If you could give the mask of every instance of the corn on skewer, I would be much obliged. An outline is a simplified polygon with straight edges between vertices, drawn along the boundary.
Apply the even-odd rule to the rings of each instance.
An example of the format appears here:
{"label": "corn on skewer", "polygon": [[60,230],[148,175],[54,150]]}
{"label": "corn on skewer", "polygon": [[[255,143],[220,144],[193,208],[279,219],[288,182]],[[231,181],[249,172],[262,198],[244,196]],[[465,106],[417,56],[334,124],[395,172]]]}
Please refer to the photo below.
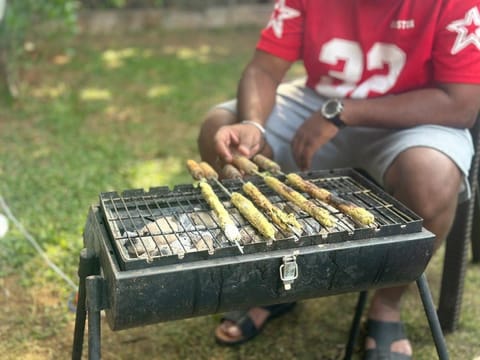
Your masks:
{"label": "corn on skewer", "polygon": [[225,234],[228,240],[234,241],[241,253],[243,254],[243,248],[240,244],[241,236],[239,231],[237,227],[223,205],[220,201],[215,193],[209,184],[205,181],[200,181],[199,184],[203,197],[214,211],[217,216],[219,223]]}
{"label": "corn on skewer", "polygon": [[363,225],[371,225],[374,221],[374,215],[365,209],[350,202],[344,200],[333,194],[327,190],[317,186],[313,183],[302,178],[298,174],[292,173],[286,176],[288,182],[296,188],[311,195],[312,196],[327,203],[332,205],[358,222]]}
{"label": "corn on skewer", "polygon": [[203,174],[203,177],[209,180],[218,180],[218,175],[216,171],[206,162],[205,161],[201,161],[198,165]]}
{"label": "corn on skewer", "polygon": [[283,175],[282,174],[284,173],[282,173],[280,165],[278,164],[274,161],[263,155],[259,154],[257,154],[252,158],[253,162],[261,168],[273,174]]}
{"label": "corn on skewer", "polygon": [[[298,174],[292,173],[285,176],[288,182],[297,189],[309,194],[313,197],[325,202],[333,206],[350,217],[354,220],[363,225],[371,225],[375,220],[373,215],[367,210],[348,201],[342,199],[328,191],[302,178]],[[253,159],[254,163],[260,167],[272,173],[276,174],[285,175],[278,164],[272,160],[258,153]]]}
{"label": "corn on skewer", "polygon": [[275,238],[276,229],[254,205],[252,202],[239,193],[234,192],[230,193],[218,179],[218,175],[214,169],[206,162],[197,163],[193,160],[188,160],[187,166],[191,174],[200,177],[200,184],[208,179],[216,182],[224,192],[228,194],[232,203],[249,222],[254,227],[265,237],[270,244]]}
{"label": "corn on skewer", "polygon": [[335,220],[328,211],[316,205],[311,201],[307,199],[302,195],[288,186],[284,184],[276,178],[263,174],[258,171],[258,166],[247,158],[242,156],[238,156],[234,158],[234,164],[248,174],[253,175],[255,174],[261,176],[267,184],[269,186],[280,195],[298,206],[317,220],[321,224],[326,227],[331,227],[335,225]]}
{"label": "corn on skewer", "polygon": [[279,226],[282,230],[292,232],[298,239],[301,235],[302,231],[302,225],[297,220],[293,214],[288,214],[270,202],[270,200],[260,192],[260,191],[253,183],[244,181],[240,172],[232,164],[227,164],[221,169],[224,177],[232,179],[239,179],[243,184],[242,189],[254,203],[257,207],[263,209],[266,214],[270,217],[273,222]]}
{"label": "corn on skewer", "polygon": [[243,156],[235,156],[232,161],[233,165],[237,166],[236,167],[244,172],[249,175],[255,175],[259,173],[259,169],[258,166],[247,158]]}
{"label": "corn on skewer", "polygon": [[[255,228],[267,239],[267,243],[271,244],[275,237],[276,229],[254,205],[251,201],[239,193],[233,191],[230,195],[231,202],[248,221]],[[229,193],[228,191],[218,179],[218,173],[207,163],[201,161],[199,165],[207,179],[215,181],[225,192]]]}
{"label": "corn on skewer", "polygon": [[268,220],[255,206],[252,202],[241,194],[237,192],[233,192],[231,198],[232,203],[249,222],[253,226],[266,238],[268,243],[271,244],[275,239],[276,229]]}
{"label": "corn on skewer", "polygon": [[243,181],[243,179],[242,175],[238,169],[234,166],[231,164],[225,164],[221,170],[223,178],[230,179],[237,179],[241,181]]}
{"label": "corn on skewer", "polygon": [[205,176],[203,169],[200,166],[195,160],[189,159],[188,159],[186,163],[187,168],[192,177],[196,180],[202,180]]}
{"label": "corn on skewer", "polygon": [[331,217],[329,212],[324,209],[319,207],[299,193],[283,183],[281,181],[274,177],[266,175],[262,175],[266,184],[274,190],[283,197],[292,202],[317,220],[321,224],[326,227],[333,227],[335,224],[335,219]]}
{"label": "corn on skewer", "polygon": [[242,187],[244,191],[254,202],[256,206],[263,209],[267,213],[274,223],[278,225],[282,230],[286,231],[290,231],[294,233],[297,237],[301,237],[302,226],[297,220],[293,214],[288,214],[283,211],[279,208],[272,204],[268,198],[262,194],[256,186],[250,182],[245,182]]}
{"label": "corn on skewer", "polygon": [[243,248],[240,244],[241,236],[240,232],[230,215],[221,202],[211,187],[205,179],[205,175],[198,163],[193,160],[187,160],[187,168],[194,179],[199,180],[199,185],[203,197],[217,216],[220,225],[227,239],[234,242],[241,253],[244,254]]}
{"label": "corn on skewer", "polygon": [[257,175],[262,176],[267,185],[283,197],[292,202],[316,219],[319,223],[326,227],[330,227],[334,226],[335,222],[334,218],[330,216],[330,213],[326,210],[319,207],[299,193],[283,183],[276,178],[263,174],[258,171],[258,166],[247,158],[243,156],[237,156],[233,158],[233,163],[247,174],[252,175]]}

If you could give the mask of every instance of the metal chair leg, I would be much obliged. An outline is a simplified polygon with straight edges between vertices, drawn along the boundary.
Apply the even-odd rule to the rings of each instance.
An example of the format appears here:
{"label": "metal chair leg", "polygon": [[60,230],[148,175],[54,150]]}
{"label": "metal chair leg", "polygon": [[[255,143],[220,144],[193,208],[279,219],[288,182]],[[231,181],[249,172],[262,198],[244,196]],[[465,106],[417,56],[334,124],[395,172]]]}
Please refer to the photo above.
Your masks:
{"label": "metal chair leg", "polygon": [[467,202],[459,205],[454,223],[446,241],[443,270],[438,307],[438,314],[442,328],[446,333],[455,331],[457,326],[460,313],[463,294],[464,278],[467,266],[469,233],[467,228],[470,222],[469,218],[471,217],[470,209],[472,198]]}
{"label": "metal chair leg", "polygon": [[429,324],[438,355],[440,360],[448,360],[449,358],[445,340],[435,308],[429,288],[425,273],[423,273],[416,281],[425,311]]}
{"label": "metal chair leg", "polygon": [[368,294],[367,291],[361,291],[359,294],[355,311],[354,317],[352,321],[351,327],[350,329],[348,342],[346,348],[344,360],[350,360],[353,354],[354,347],[358,336],[360,326],[360,322],[363,311],[364,310]]}
{"label": "metal chair leg", "polygon": [[475,198],[474,203],[473,217],[472,230],[471,238],[472,258],[472,263],[480,263],[480,192],[478,188],[478,178],[477,181],[477,189]]}

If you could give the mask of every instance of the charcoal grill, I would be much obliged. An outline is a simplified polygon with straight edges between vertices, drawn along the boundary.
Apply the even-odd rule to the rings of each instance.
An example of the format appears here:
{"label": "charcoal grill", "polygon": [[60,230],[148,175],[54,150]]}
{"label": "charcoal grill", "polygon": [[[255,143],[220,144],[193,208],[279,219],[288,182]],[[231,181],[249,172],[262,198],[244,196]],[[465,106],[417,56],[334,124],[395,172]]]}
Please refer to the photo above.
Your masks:
{"label": "charcoal grill", "polygon": [[[288,212],[294,212],[303,226],[303,234],[299,236],[279,230],[274,242],[269,242],[256,232],[229,203],[227,194],[216,184],[212,185],[242,233],[242,251],[225,237],[215,217],[202,197],[199,189],[192,185],[178,185],[173,190],[166,187],[99,194],[99,202],[90,208],[84,232],[85,249],[81,253],[79,270],[80,282],[73,352],[74,360],[81,357],[86,310],[85,298],[88,304],[89,344],[89,359],[100,358],[100,311],[104,309],[109,326],[115,330],[251,307],[403,284],[421,279],[433,252],[434,235],[422,227],[422,219],[353,169],[337,169],[301,173],[303,177],[339,196],[369,210],[376,218],[372,226],[362,226],[334,208],[317,202],[319,206],[325,206],[337,220],[334,228],[326,229],[307,214],[281,198],[265,185],[259,176],[249,178],[273,203]],[[242,182],[238,180],[225,180],[222,185],[230,191],[241,191]],[[435,339],[439,331],[433,327],[438,320],[435,313],[428,316]]]}

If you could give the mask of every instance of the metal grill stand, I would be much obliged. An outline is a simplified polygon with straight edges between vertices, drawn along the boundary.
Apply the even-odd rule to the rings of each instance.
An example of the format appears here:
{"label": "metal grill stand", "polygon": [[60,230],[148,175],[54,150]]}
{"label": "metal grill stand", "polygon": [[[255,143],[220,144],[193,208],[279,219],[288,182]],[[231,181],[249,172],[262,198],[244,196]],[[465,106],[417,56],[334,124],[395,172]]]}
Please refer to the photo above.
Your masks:
{"label": "metal grill stand", "polygon": [[[72,360],[81,360],[83,348],[85,321],[88,313],[88,360],[97,360],[101,359],[101,318],[100,314],[101,310],[105,309],[104,282],[102,276],[98,275],[100,269],[98,259],[93,252],[87,249],[83,249],[80,255],[79,274],[80,280],[79,285],[78,298],[72,356]],[[425,273],[423,273],[416,281],[419,292],[435,345],[439,360],[448,360],[449,356],[444,336],[442,332],[437,314],[428,285]],[[365,307],[367,296],[367,291],[361,291],[359,295],[346,346],[345,356],[344,360],[350,360],[353,354],[355,345],[359,332],[361,315]]]}

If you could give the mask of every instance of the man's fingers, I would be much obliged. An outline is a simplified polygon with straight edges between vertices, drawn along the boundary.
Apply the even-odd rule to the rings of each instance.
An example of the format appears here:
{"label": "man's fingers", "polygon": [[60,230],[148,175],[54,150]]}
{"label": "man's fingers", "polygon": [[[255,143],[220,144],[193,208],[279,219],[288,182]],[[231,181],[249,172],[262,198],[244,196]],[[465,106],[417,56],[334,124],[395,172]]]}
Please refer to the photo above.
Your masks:
{"label": "man's fingers", "polygon": [[317,148],[310,141],[308,136],[304,136],[301,131],[297,133],[292,141],[292,149],[295,161],[300,170],[304,171],[310,169],[313,156]]}
{"label": "man's fingers", "polygon": [[242,155],[248,158],[249,158],[256,154],[260,149],[260,145],[258,144],[257,144],[250,146],[245,145],[241,144],[243,145],[239,145],[238,150],[240,153]]}
{"label": "man's fingers", "polygon": [[226,163],[231,162],[236,154],[240,154],[247,157],[251,157],[259,151],[261,143],[258,142],[258,133],[255,132],[256,129],[252,127],[253,131],[249,127],[235,125],[231,126],[225,126],[219,129],[214,138],[215,149],[219,157],[223,159]]}
{"label": "man's fingers", "polygon": [[292,150],[296,164],[301,169],[303,169],[304,165],[304,159],[303,161],[304,151],[304,143],[302,140],[302,136],[301,132],[297,132],[292,141]]}
{"label": "man's fingers", "polygon": [[231,150],[231,143],[230,139],[215,139],[215,145],[216,151],[219,157],[223,159],[227,162],[231,162],[233,156]]}
{"label": "man's fingers", "polygon": [[223,143],[218,143],[216,147],[216,150],[220,158],[221,158],[226,162],[228,163],[232,161],[233,157],[228,146],[227,146]]}
{"label": "man's fingers", "polygon": [[221,128],[216,135],[214,139],[215,147],[217,154],[227,162],[231,162],[233,158],[232,150],[239,144],[239,139],[238,135],[231,131],[225,128]]}
{"label": "man's fingers", "polygon": [[301,170],[303,171],[308,170],[310,169],[312,160],[315,150],[312,146],[309,146],[304,149],[304,150],[302,158],[302,165]]}

